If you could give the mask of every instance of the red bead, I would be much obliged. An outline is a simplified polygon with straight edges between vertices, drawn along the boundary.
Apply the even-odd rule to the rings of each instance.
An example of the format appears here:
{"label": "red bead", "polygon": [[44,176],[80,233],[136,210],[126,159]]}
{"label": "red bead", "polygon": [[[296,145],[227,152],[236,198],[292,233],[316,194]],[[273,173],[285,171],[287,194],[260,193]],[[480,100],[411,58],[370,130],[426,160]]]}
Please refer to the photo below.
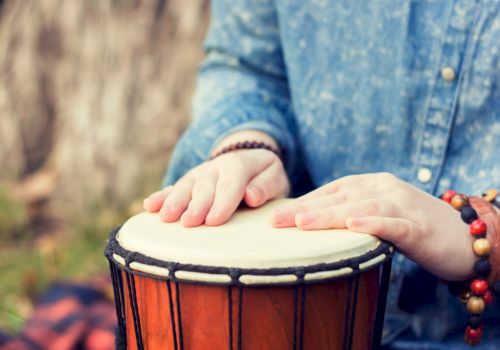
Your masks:
{"label": "red bead", "polygon": [[473,340],[478,340],[482,337],[483,331],[483,325],[482,325],[476,329],[471,328],[473,327],[467,326],[466,329],[465,334],[468,339]]}
{"label": "red bead", "polygon": [[493,299],[494,299],[493,295],[490,290],[488,290],[484,293],[483,298],[484,300],[487,305],[493,303]]}
{"label": "red bead", "polygon": [[479,236],[485,234],[487,230],[487,226],[485,222],[484,221],[480,219],[475,219],[470,225],[470,233],[475,236]]}
{"label": "red bead", "polygon": [[470,287],[472,292],[479,295],[482,295],[488,290],[489,286],[487,281],[483,279],[475,279],[471,282],[471,286]]}
{"label": "red bead", "polygon": [[456,191],[452,190],[447,190],[442,196],[442,200],[443,200],[448,203],[450,203],[453,196],[454,196],[458,193]]}

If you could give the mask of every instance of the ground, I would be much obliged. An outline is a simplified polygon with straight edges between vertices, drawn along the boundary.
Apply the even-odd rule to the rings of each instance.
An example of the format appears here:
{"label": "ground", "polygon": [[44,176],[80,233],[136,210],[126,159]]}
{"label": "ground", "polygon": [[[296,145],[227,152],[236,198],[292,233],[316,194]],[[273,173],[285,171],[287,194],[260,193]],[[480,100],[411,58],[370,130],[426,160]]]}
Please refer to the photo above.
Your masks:
{"label": "ground", "polygon": [[46,234],[42,237],[34,237],[25,219],[26,215],[19,203],[5,195],[6,191],[0,191],[0,329],[12,333],[18,332],[31,314],[34,304],[39,296],[51,282],[58,280],[69,280],[84,281],[95,275],[108,273],[108,265],[103,253],[108,233],[115,226],[121,223],[131,213],[126,211],[118,211],[96,206],[92,211],[75,220],[71,228],[54,234]]}

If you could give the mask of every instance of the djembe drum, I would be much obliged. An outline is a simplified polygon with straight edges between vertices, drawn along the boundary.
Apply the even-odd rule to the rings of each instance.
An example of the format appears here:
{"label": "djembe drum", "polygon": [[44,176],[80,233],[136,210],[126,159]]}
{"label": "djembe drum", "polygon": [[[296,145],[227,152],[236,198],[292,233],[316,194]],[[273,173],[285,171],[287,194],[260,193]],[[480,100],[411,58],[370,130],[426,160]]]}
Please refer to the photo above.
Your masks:
{"label": "djembe drum", "polygon": [[311,350],[334,349],[355,349],[364,350],[379,347],[390,267],[390,258],[394,249],[391,245],[372,236],[343,230],[304,231],[294,228],[273,228],[269,223],[269,215],[276,205],[283,204],[283,200],[273,202],[259,209],[240,209],[227,224],[215,227],[202,226],[194,228],[186,228],[177,223],[164,224],[156,214],[144,213],[132,217],[120,228],[112,232],[105,251],[110,263],[118,319],[117,346],[126,349],[192,349],[207,350],[240,349],[259,350],[304,349]]}

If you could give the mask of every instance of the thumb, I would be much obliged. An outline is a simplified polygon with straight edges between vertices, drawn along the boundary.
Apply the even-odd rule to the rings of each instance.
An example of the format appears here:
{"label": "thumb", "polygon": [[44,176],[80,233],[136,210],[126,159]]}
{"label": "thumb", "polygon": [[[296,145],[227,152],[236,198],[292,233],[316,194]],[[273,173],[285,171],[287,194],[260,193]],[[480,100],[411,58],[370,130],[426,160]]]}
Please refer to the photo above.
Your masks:
{"label": "thumb", "polygon": [[290,187],[288,179],[281,162],[273,162],[272,164],[257,175],[247,184],[245,191],[244,200],[247,205],[251,207],[257,207],[262,205],[269,200],[284,196],[288,194]]}

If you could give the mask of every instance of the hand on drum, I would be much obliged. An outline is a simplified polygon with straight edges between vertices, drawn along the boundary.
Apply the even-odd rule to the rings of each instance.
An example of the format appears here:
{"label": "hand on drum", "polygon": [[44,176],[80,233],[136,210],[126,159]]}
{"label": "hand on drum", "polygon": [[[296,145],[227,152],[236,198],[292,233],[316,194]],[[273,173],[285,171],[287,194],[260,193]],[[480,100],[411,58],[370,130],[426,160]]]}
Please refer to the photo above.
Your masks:
{"label": "hand on drum", "polygon": [[473,238],[468,232],[468,226],[462,222],[459,212],[455,210],[448,204],[387,173],[356,175],[344,177],[323,186],[295,200],[290,204],[277,209],[272,215],[273,226],[280,227],[296,226],[304,230],[312,230],[334,228],[346,228],[353,231],[371,234],[392,242],[403,253],[435,275],[448,280],[464,280],[473,275],[472,266],[475,259],[471,248]]}
{"label": "hand on drum", "polygon": [[179,219],[184,226],[197,226],[204,223],[208,225],[219,225],[224,223],[229,219],[243,199],[248,206],[253,207],[261,206],[270,199],[286,196],[289,190],[289,183],[281,161],[278,156],[269,151],[260,149],[250,149],[228,153],[206,162],[192,169],[174,185],[152,194],[144,200],[144,208],[151,212],[158,212],[162,220],[166,222],[173,222]]}

